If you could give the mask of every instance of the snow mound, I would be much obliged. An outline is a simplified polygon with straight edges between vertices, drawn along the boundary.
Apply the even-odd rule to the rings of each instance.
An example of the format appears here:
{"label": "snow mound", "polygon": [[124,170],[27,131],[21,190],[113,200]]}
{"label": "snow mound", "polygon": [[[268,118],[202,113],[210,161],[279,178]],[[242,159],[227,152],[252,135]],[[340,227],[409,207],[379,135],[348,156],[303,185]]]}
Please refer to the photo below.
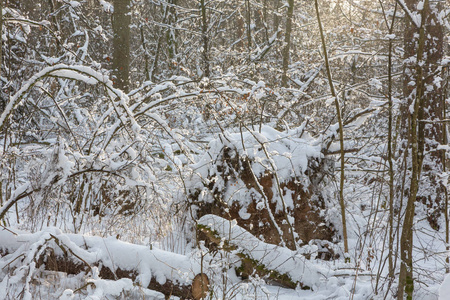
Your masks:
{"label": "snow mound", "polygon": [[[209,143],[207,152],[199,158],[196,164],[191,165],[194,175],[187,184],[192,195],[197,190],[203,190],[206,185],[214,185],[211,189],[220,192],[225,191],[224,199],[230,207],[233,201],[238,201],[244,206],[250,202],[252,192],[245,183],[240,180],[238,172],[243,170],[244,166],[239,166],[240,170],[231,170],[224,160],[226,155],[231,160],[239,159],[248,162],[255,178],[260,178],[269,174],[275,174],[279,184],[286,183],[294,179],[296,183],[300,183],[306,190],[312,181],[308,174],[312,163],[317,165],[324,157],[320,141],[313,139],[304,130],[304,126],[282,132],[264,124],[259,131],[248,130],[237,133],[224,133]],[[287,208],[293,209],[294,202],[275,193],[274,198],[278,208],[283,207],[282,201],[286,201]],[[202,193],[199,200],[205,202],[213,202],[213,196],[207,193]]]}

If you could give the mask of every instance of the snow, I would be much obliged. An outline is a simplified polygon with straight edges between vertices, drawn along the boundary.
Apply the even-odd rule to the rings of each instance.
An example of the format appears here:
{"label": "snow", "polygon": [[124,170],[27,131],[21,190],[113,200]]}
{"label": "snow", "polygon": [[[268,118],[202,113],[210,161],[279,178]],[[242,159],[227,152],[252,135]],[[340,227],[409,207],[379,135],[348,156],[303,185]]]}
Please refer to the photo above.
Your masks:
{"label": "snow", "polygon": [[11,195],[9,200],[0,207],[0,215],[1,215],[10,208],[12,204],[14,204],[18,197],[22,194],[26,192],[30,187],[30,183],[26,183],[22,185],[21,185],[16,189],[12,191],[12,195]]}
{"label": "snow", "polygon": [[449,298],[450,294],[450,274],[447,274],[443,282],[440,287],[439,292],[439,300],[446,300]]}
{"label": "snow", "polygon": [[77,1],[70,1],[69,4],[71,7],[76,8],[80,7],[81,5],[81,3]]}
{"label": "snow", "polygon": [[405,0],[396,0],[397,2],[405,12],[408,16],[415,26],[416,28],[420,28],[421,26],[421,19],[420,15],[414,12],[414,13],[411,12],[408,8],[408,7],[404,1]]}
{"label": "snow", "polygon": [[419,1],[416,8],[420,11],[421,10],[423,10],[424,6],[424,1]]}
{"label": "snow", "polygon": [[387,34],[385,37],[385,39],[389,40],[393,40],[397,37],[396,36],[395,34]]}
{"label": "snow", "polygon": [[247,255],[252,259],[257,261],[271,270],[275,270],[283,274],[288,274],[290,278],[311,287],[317,284],[322,273],[328,273],[328,271],[319,268],[313,265],[299,253],[285,248],[270,244],[265,243],[259,240],[232,221],[227,220],[215,215],[206,215],[198,220],[198,223],[204,225],[217,232],[219,236],[225,238],[238,246],[238,251]]}
{"label": "snow", "polygon": [[104,11],[108,13],[113,13],[114,9],[114,8],[112,4],[108,2],[103,0],[99,0],[99,2],[102,6]]}
{"label": "snow", "polygon": [[[100,261],[102,265],[114,271],[118,269],[127,270],[136,270],[139,274],[137,281],[141,286],[146,287],[153,276],[162,285],[168,280],[187,285],[200,270],[200,264],[186,256],[149,247],[136,245],[120,241],[112,237],[104,238],[71,234],[63,234],[58,228],[48,228],[34,234],[20,233],[16,235],[7,230],[0,229],[0,251],[10,252],[0,260],[0,267],[26,266],[33,263],[34,257],[46,249],[40,246],[47,244],[52,247],[57,255],[62,255],[60,248],[51,245],[53,236],[63,246],[92,266]],[[117,281],[111,281],[101,280],[98,276],[98,269],[93,267],[91,282],[95,283],[98,295],[103,290],[112,295],[118,295],[125,289],[133,286],[133,282],[129,279],[124,278]],[[11,280],[15,280],[26,275],[22,272],[17,272],[12,276],[6,275],[0,285],[4,285]],[[21,262],[17,258],[25,254],[26,260]],[[65,296],[69,295],[71,291],[64,291]],[[34,273],[31,269],[28,273]],[[100,296],[94,294],[94,298]]]}
{"label": "snow", "polygon": [[252,169],[257,177],[261,176],[267,171],[273,172],[277,171],[277,173],[282,182],[289,180],[292,176],[303,177],[307,169],[308,159],[312,157],[318,158],[322,158],[321,147],[315,141],[297,137],[295,129],[288,132],[280,132],[269,126],[263,125],[261,128],[261,132],[249,130],[241,133],[231,133],[210,142],[208,146],[209,151],[192,166],[196,173],[203,178],[213,175],[215,171],[211,169],[212,158],[220,157],[225,146],[235,151],[239,157],[248,157],[252,162]]}
{"label": "snow", "polygon": [[6,120],[12,112],[14,108],[22,102],[22,98],[27,91],[45,77],[51,75],[83,81],[89,84],[95,84],[99,82],[103,82],[112,88],[112,82],[104,75],[86,66],[70,66],[63,64],[59,64],[42,69],[40,72],[35,74],[28,80],[24,83],[18,92],[12,96],[5,109],[0,116],[0,129],[3,127]]}
{"label": "snow", "polygon": [[372,86],[377,89],[381,89],[383,86],[381,81],[375,78],[371,78],[368,83]]}
{"label": "snow", "polygon": [[[196,259],[197,255],[181,255],[146,246],[136,245],[120,241],[112,237],[103,238],[84,235],[66,234],[55,228],[47,228],[43,230],[32,234],[15,230],[16,235],[9,231],[0,229],[0,251],[8,251],[9,254],[0,259],[0,268],[8,268],[15,271],[10,275],[5,275],[0,283],[0,289],[20,283],[21,278],[30,278],[39,270],[34,268],[34,256],[46,249],[41,245],[47,245],[54,249],[56,255],[62,255],[60,248],[53,243],[52,236],[65,248],[91,265],[90,276],[86,278],[86,282],[94,284],[94,288],[88,287],[86,298],[79,298],[78,294],[74,294],[74,288],[64,288],[55,294],[61,299],[102,299],[106,296],[118,296],[125,292],[134,291],[136,283],[145,287],[149,282],[151,277],[155,277],[158,282],[162,284],[167,280],[187,284],[201,271],[200,261]],[[346,283],[337,277],[333,277],[333,272],[330,268],[314,264],[303,257],[300,252],[295,252],[288,249],[262,242],[234,223],[210,214],[200,219],[199,223],[210,227],[220,235],[233,241],[238,247],[237,251],[244,253],[269,268],[288,275],[293,279],[310,286],[313,290],[295,290],[266,285],[261,282],[257,284],[258,289],[254,290],[244,282],[235,282],[244,291],[258,295],[265,295],[271,299],[330,299],[334,297],[339,300],[349,296],[348,291],[351,281]],[[126,278],[115,280],[106,280],[99,277],[100,268],[92,265],[99,260],[106,267],[116,270],[119,268],[135,270],[140,274],[136,282]],[[144,289],[145,294],[153,299],[164,299],[163,295],[157,292]],[[359,296],[363,288],[367,296],[370,286],[361,285],[355,299],[365,299]],[[212,277],[213,265],[209,266],[205,264],[203,268]],[[246,299],[244,293],[239,295],[237,299]],[[16,259],[25,254],[26,260]],[[78,260],[70,254],[74,260]]]}

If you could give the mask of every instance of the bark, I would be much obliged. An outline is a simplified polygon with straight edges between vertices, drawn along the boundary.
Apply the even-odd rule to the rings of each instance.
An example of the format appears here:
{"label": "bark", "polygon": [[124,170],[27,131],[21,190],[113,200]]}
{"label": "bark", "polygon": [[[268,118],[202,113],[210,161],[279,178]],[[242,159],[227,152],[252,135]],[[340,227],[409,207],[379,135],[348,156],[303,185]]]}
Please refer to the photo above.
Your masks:
{"label": "bark", "polygon": [[437,230],[439,227],[438,220],[444,208],[445,194],[445,188],[439,177],[442,172],[445,161],[443,151],[436,150],[437,144],[444,144],[444,123],[439,121],[443,120],[444,104],[444,96],[442,84],[436,84],[440,75],[440,65],[443,54],[443,42],[444,40],[443,27],[439,20],[438,14],[443,9],[437,5],[433,8],[430,2],[429,14],[425,15],[424,42],[424,49],[423,86],[423,104],[419,112],[419,162],[422,167],[421,173],[426,177],[431,186],[424,187],[427,193],[417,199],[429,207],[428,220],[431,226]]}
{"label": "bark", "polygon": [[244,28],[245,24],[244,25],[244,20],[240,15],[238,18],[237,16],[236,22],[234,25],[236,29],[236,38],[238,41],[236,44],[238,50],[241,51],[242,51],[244,46],[243,41]]}
{"label": "bark", "polygon": [[[446,258],[446,273],[450,273],[450,226],[449,213],[448,200],[449,202],[448,195],[448,191],[445,187],[444,209],[445,227],[445,239],[447,255]],[[443,144],[447,146],[449,142],[448,139],[448,130],[446,122],[443,129],[443,137],[444,139]],[[442,154],[444,163],[443,164],[443,173],[446,174],[448,167],[447,165],[449,161],[446,157],[446,153],[444,150]],[[448,74],[445,73],[449,70],[444,71],[444,69],[442,73],[442,78],[447,78],[446,84],[444,86],[443,90],[443,94],[445,95],[448,88]],[[447,118],[446,110],[444,108],[443,112],[443,120],[446,120]],[[445,107],[445,103],[446,101],[444,96],[442,102],[443,107]]]}
{"label": "bark", "polygon": [[203,77],[209,78],[210,76],[210,72],[209,51],[208,26],[207,16],[206,9],[206,5],[205,0],[201,0],[200,2],[201,14],[201,29],[202,49],[203,47],[202,54],[202,65]]}
{"label": "bark", "polygon": [[283,70],[282,77],[282,83],[281,83],[283,87],[287,87],[288,78],[287,75],[288,67],[290,59],[290,52],[291,38],[292,26],[292,22],[294,7],[294,0],[288,0],[288,4],[286,24],[285,36],[284,43],[283,53],[282,72]]}
{"label": "bark", "polygon": [[443,143],[443,123],[438,121],[443,119],[442,89],[437,77],[440,73],[439,64],[443,54],[443,31],[438,17],[439,9],[439,3],[431,4],[429,0],[425,0],[421,10],[417,9],[418,0],[407,0],[406,4],[409,10],[421,14],[421,21],[418,27],[408,21],[405,32],[405,53],[404,84],[403,91],[405,99],[401,108],[404,116],[401,123],[403,140],[405,154],[410,153],[409,164],[411,168],[410,181],[410,187],[403,192],[402,196],[407,199],[400,241],[400,257],[401,261],[398,291],[398,298],[403,299],[405,292],[407,299],[412,299],[414,289],[413,266],[413,229],[415,209],[418,200],[428,207],[428,220],[431,226],[438,229],[438,218],[444,206],[445,188],[439,180],[438,173],[442,172],[444,163],[441,152],[436,150],[437,145]]}
{"label": "bark", "polygon": [[[411,162],[412,168],[411,179],[408,198],[406,206],[400,242],[400,270],[398,292],[398,298],[403,300],[405,292],[408,300],[412,298],[414,287],[412,258],[413,238],[413,222],[415,210],[415,203],[419,185],[420,170],[421,168],[420,163],[422,160],[419,156],[419,141],[418,126],[419,110],[422,106],[423,84],[423,69],[421,65],[423,57],[424,37],[424,30],[425,10],[422,13],[422,25],[419,29],[419,36],[416,65],[416,85],[414,91],[409,91],[410,87],[409,80],[405,85],[406,96],[412,99],[415,92],[414,107],[409,119],[410,127],[409,135],[411,154]],[[412,74],[412,69],[406,68],[406,74],[405,78],[409,78],[408,74]],[[410,40],[406,39],[407,46],[411,45],[415,48],[414,44],[410,42],[413,40],[412,36]],[[426,0],[425,5],[429,5],[428,0]]]}
{"label": "bark", "polygon": [[[318,159],[308,159],[308,184],[296,177],[282,178],[278,176],[274,165],[269,163],[268,170],[259,176],[255,174],[252,168],[252,160],[246,157],[240,156],[236,149],[225,147],[222,153],[212,158],[215,161],[220,161],[218,168],[221,174],[208,175],[207,180],[215,180],[216,176],[222,177],[227,187],[227,182],[231,183],[230,173],[244,183],[242,193],[252,193],[246,204],[235,201],[229,204],[222,200],[228,192],[228,188],[216,192],[210,184],[201,189],[194,189],[188,195],[190,202],[195,204],[195,209],[197,218],[212,214],[228,220],[236,220],[237,224],[255,236],[262,238],[265,242],[285,247],[297,251],[299,244],[304,245],[310,243],[320,244],[322,249],[318,252],[321,259],[333,259],[335,253],[326,245],[330,245],[335,233],[331,225],[326,225],[326,220],[322,217],[325,206],[324,200],[321,196],[321,186],[322,172],[327,163],[327,158]],[[199,199],[199,193],[208,189],[214,196],[214,201],[205,202]],[[286,206],[284,194],[290,194],[295,209],[291,209]],[[251,216],[242,219],[241,211],[245,211]],[[258,203],[262,200],[265,208],[258,208]],[[268,154],[264,144],[260,142],[260,146]],[[278,204],[281,204],[281,210]]]}
{"label": "bark", "polygon": [[[436,150],[437,143],[444,143],[444,123],[438,121],[443,119],[443,100],[444,96],[442,84],[435,84],[439,82],[440,70],[440,62],[443,56],[443,28],[438,17],[438,13],[443,10],[438,5],[429,3],[421,12],[423,25],[418,29],[407,19],[405,34],[405,64],[403,94],[407,101],[402,102],[402,133],[403,140],[407,140],[410,135],[409,131],[411,119],[411,115],[408,111],[415,99],[420,96],[422,103],[419,107],[418,116],[419,120],[417,132],[418,136],[418,152],[421,175],[427,180],[430,186],[424,187],[424,193],[417,200],[428,206],[430,212],[428,218],[431,226],[437,228],[437,218],[443,210],[444,189],[436,175],[441,172],[444,164],[444,158],[441,151]],[[405,3],[411,11],[415,12],[418,0],[410,0]],[[423,66],[419,66],[418,59],[415,54],[422,56]],[[423,41],[418,40],[415,36],[423,34]],[[418,49],[419,43],[423,43],[422,50]]]}
{"label": "bark", "polygon": [[[394,244],[394,200],[395,196],[394,191],[394,166],[393,159],[394,161],[393,151],[393,134],[392,130],[393,122],[393,109],[392,86],[392,60],[393,42],[391,38],[389,41],[388,74],[388,103],[389,107],[388,128],[388,153],[389,175],[389,244],[388,248],[389,264],[389,277],[394,280],[395,272],[393,260]],[[395,11],[389,31],[392,35],[394,25],[395,17]]]}
{"label": "bark", "polygon": [[[450,238],[449,218],[448,203],[448,191],[445,187],[444,211],[445,223],[445,233],[446,231],[445,237],[446,249],[447,253],[446,260],[446,273],[450,273],[450,244],[449,246]],[[447,130],[448,129],[444,128],[444,144],[448,144]],[[444,160],[443,169],[444,175],[447,171],[447,170],[445,158],[445,151],[443,154],[444,158],[442,159]],[[445,108],[444,111],[443,118],[446,119],[446,118]],[[443,106],[445,102],[445,99],[443,99]]]}
{"label": "bark", "polygon": [[[0,0],[0,114],[3,113],[4,109],[6,105],[6,99],[4,99],[3,94],[3,80],[2,82],[1,78],[3,75],[2,70],[3,62],[3,58],[2,54],[3,54],[2,50],[3,44],[2,38],[3,24],[3,16],[2,11],[3,5],[2,0]],[[1,185],[0,187],[0,202],[2,198],[1,195]]]}
{"label": "bark", "polygon": [[[73,259],[74,258],[58,256],[53,253],[45,257],[46,261],[45,264],[42,258],[36,267],[44,266],[45,270],[61,272],[72,275],[75,275],[85,271],[86,267],[83,262],[78,262]],[[155,277],[152,277],[147,287],[148,289],[157,291],[168,297],[175,296],[185,299],[193,299],[191,285],[189,284],[184,285],[180,283],[169,280],[162,284],[157,281]],[[130,269],[118,269],[114,271],[107,267],[102,266],[99,273],[99,277],[103,279],[116,280],[124,278],[128,278],[135,281],[139,274],[136,270]],[[97,265],[101,265],[100,261]]]}
{"label": "bark", "polygon": [[153,73],[150,75],[149,61],[150,59],[148,50],[146,46],[147,42],[145,38],[143,26],[143,24],[140,24],[139,29],[140,29],[140,33],[141,41],[144,52],[144,61],[145,67],[144,65],[145,79],[146,81],[150,80],[151,76],[153,81]]}
{"label": "bark", "polygon": [[171,4],[168,8],[167,25],[168,23],[170,27],[167,31],[166,36],[168,48],[168,53],[169,59],[175,59],[178,52],[177,49],[176,30],[172,27],[176,25],[177,19],[177,14],[174,6],[176,6],[178,0],[169,0],[170,5]]}
{"label": "bark", "polygon": [[281,1],[279,0],[274,0],[274,5],[273,10],[274,8],[275,13],[273,21],[273,33],[278,32],[278,31],[280,24],[280,18],[277,13],[281,5]]}
{"label": "bark", "polygon": [[[1,36],[2,36],[3,25],[3,21],[2,6],[3,8],[2,0],[0,0],[0,78],[2,75],[1,66],[3,66],[3,62],[2,51],[3,44]],[[3,87],[2,81],[1,84],[0,89]]]}
{"label": "bark", "polygon": [[250,1],[248,0],[246,0],[246,11],[247,35],[247,43],[248,49],[249,55],[251,50],[252,45],[251,26],[251,12]]}
{"label": "bark", "polygon": [[269,37],[268,20],[267,16],[268,12],[268,0],[264,0],[263,4],[262,17],[262,22],[265,29],[265,37],[266,41],[269,41]]}
{"label": "bark", "polygon": [[112,23],[114,36],[113,37],[113,73],[115,77],[114,82],[115,86],[125,92],[129,92],[130,53],[130,27],[131,19],[129,7],[130,3],[130,0],[114,0],[114,10]]}

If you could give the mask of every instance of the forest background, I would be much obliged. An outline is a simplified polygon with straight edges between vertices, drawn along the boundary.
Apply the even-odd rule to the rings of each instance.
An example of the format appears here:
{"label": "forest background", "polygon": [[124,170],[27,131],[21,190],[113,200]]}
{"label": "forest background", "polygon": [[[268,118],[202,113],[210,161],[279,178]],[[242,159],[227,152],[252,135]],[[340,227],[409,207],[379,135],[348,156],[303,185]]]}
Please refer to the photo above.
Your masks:
{"label": "forest background", "polygon": [[[450,290],[448,191],[449,146],[448,142],[450,1],[446,0],[208,0],[63,0],[21,1],[1,1],[0,180],[0,299],[113,299],[181,297],[223,299],[393,299],[444,299]],[[200,280],[200,297],[194,286]]]}

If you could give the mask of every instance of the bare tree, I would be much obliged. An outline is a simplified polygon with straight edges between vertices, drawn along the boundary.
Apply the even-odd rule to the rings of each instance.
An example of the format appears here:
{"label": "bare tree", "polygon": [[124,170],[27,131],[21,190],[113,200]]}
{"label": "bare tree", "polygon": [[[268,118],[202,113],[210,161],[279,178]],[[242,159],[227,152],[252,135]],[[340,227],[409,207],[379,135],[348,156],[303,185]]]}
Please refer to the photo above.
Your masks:
{"label": "bare tree", "polygon": [[[395,149],[394,145],[393,130],[394,113],[393,108],[394,105],[393,100],[393,78],[392,74],[393,70],[393,39],[390,37],[388,47],[388,103],[389,109],[388,114],[388,145],[387,154],[389,170],[389,239],[388,252],[389,276],[393,281],[395,274],[395,269],[393,257],[394,257],[394,197],[395,199],[394,180],[395,175],[394,172],[394,155]],[[379,0],[383,13],[386,26],[391,37],[394,31],[394,26],[396,18],[397,8],[397,3],[395,6],[393,15],[391,20],[389,20],[382,2],[383,1]]]}
{"label": "bare tree", "polygon": [[[321,22],[318,1],[319,0],[315,0],[315,6],[321,39],[323,52],[328,80],[332,96],[333,96],[334,100],[339,127],[340,153],[340,165],[341,169],[340,174],[339,199],[340,208],[341,212],[343,233],[344,247],[344,251],[347,256],[349,249],[348,246],[347,230],[346,221],[346,210],[343,191],[344,187],[345,174],[344,170],[345,166],[345,160],[344,138],[342,116],[341,112],[342,112],[339,101],[333,82],[326,46],[326,44]],[[348,257],[346,257],[346,261],[348,261]]]}

